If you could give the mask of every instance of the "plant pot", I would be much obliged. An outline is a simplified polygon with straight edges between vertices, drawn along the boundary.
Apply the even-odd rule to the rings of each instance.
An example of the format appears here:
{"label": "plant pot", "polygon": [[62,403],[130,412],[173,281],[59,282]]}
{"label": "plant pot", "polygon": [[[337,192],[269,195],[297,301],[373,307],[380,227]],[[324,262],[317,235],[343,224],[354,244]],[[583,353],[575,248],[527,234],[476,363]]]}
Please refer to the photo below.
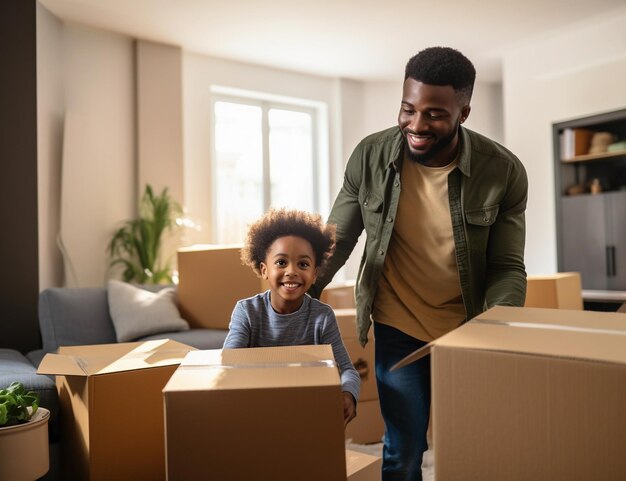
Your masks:
{"label": "plant pot", "polygon": [[32,418],[26,423],[4,427],[0,427],[0,453],[2,453],[2,461],[0,465],[0,480],[23,481],[32,481],[38,479],[49,471],[49,453],[48,424],[50,413],[47,409],[40,407]]}

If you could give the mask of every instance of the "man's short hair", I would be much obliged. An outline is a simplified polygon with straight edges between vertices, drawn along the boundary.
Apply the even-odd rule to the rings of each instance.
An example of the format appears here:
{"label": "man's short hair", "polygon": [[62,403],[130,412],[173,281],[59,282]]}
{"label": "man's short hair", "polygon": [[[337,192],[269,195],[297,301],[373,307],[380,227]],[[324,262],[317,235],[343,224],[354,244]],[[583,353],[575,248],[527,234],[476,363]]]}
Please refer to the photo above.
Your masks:
{"label": "man's short hair", "polygon": [[430,47],[419,52],[408,61],[405,70],[405,79],[410,78],[425,84],[441,86],[451,85],[460,99],[468,104],[471,98],[476,75],[475,69],[470,60],[457,50],[447,47]]}

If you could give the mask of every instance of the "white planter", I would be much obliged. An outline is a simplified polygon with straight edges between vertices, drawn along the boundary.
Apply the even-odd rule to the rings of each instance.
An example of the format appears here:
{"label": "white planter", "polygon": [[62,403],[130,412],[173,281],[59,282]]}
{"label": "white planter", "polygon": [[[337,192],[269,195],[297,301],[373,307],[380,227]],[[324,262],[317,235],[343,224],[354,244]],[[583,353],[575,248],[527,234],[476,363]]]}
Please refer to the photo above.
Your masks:
{"label": "white planter", "polygon": [[2,461],[0,465],[0,480],[23,481],[33,481],[41,477],[49,471],[48,421],[51,413],[46,409],[40,407],[29,422],[7,427],[0,427],[0,450]]}

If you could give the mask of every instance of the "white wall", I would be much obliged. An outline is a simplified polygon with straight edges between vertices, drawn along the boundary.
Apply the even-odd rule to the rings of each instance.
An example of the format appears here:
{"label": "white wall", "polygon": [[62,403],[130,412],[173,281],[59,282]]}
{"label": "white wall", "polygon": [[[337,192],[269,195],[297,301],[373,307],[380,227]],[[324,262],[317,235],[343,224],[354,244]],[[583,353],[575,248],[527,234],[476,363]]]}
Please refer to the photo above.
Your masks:
{"label": "white wall", "polygon": [[39,288],[42,290],[48,287],[61,285],[63,281],[63,273],[62,256],[56,245],[56,237],[60,229],[60,203],[62,138],[64,111],[62,37],[63,28],[61,22],[46,9],[37,2],[37,109],[38,137],[37,141],[38,163],[38,211],[39,227],[38,232],[39,242]]}
{"label": "white wall", "polygon": [[484,135],[499,143],[504,144],[504,118],[503,109],[502,84],[486,83],[476,83],[473,92],[471,104],[472,108],[469,116],[464,125],[468,128]]}
{"label": "white wall", "polygon": [[66,107],[63,147],[61,215],[61,238],[66,251],[65,264],[66,285],[71,286],[99,286],[105,284],[107,265],[105,251],[114,229],[124,220],[134,217],[136,200],[134,67],[133,40],[124,36],[67,23],[63,30],[64,79]]}
{"label": "white wall", "polygon": [[179,47],[141,40],[135,42],[136,48],[137,142],[137,162],[138,190],[141,194],[149,183],[157,194],[167,187],[170,195],[178,202],[182,202],[184,190],[183,183],[183,137],[182,114],[182,52]]}
{"label": "white wall", "polygon": [[552,124],[565,120],[626,108],[626,7],[608,16],[590,20],[587,24],[518,48],[507,53],[504,62],[504,101],[506,145],[519,156],[527,169],[529,180],[529,200],[527,214],[526,261],[529,274],[554,273],[557,269],[553,158],[552,153]]}

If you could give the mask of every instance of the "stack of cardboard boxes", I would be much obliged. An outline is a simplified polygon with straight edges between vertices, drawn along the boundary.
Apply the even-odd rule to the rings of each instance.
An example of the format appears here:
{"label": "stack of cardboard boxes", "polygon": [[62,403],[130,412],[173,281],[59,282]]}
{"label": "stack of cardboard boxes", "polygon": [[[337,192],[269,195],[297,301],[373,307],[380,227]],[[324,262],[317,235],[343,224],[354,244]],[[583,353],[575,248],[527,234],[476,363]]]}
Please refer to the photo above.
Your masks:
{"label": "stack of cardboard boxes", "polygon": [[342,338],[351,360],[361,377],[361,389],[360,398],[357,408],[357,416],[348,426],[346,430],[346,438],[357,444],[381,443],[384,433],[384,424],[380,410],[376,381],[374,355],[375,350],[373,333],[371,329],[368,335],[368,342],[364,348],[357,339],[356,324],[356,313],[354,295],[354,282],[338,284],[331,284],[323,291],[320,300],[330,305],[335,313]]}
{"label": "stack of cardboard boxes", "polygon": [[374,339],[371,329],[368,338],[368,342],[365,347],[361,346],[356,334],[356,309],[335,309],[335,313],[343,341],[352,362],[361,377],[361,385],[360,398],[357,407],[357,417],[346,427],[346,439],[350,439],[353,443],[362,444],[376,443],[381,442],[384,432],[384,424],[380,410],[376,381],[374,355]]}

